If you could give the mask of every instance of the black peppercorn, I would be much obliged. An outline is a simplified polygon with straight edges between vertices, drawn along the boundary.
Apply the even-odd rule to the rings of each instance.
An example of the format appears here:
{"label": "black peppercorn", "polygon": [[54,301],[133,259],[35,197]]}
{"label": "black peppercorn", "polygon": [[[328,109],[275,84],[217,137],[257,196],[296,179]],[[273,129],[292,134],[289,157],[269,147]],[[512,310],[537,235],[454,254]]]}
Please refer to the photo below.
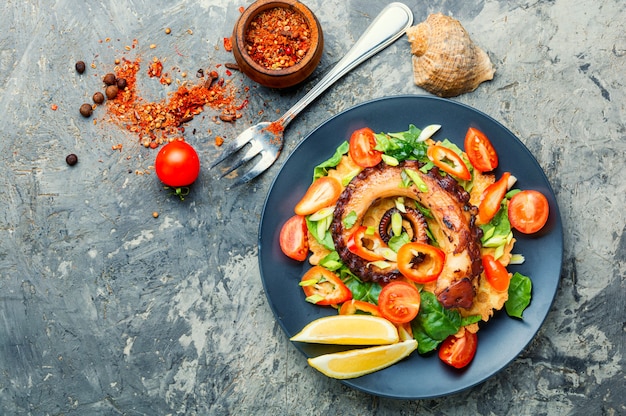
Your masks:
{"label": "black peppercorn", "polygon": [[123,90],[127,87],[127,83],[126,79],[122,78],[118,78],[120,79],[117,79],[117,86],[119,90]]}
{"label": "black peppercorn", "polygon": [[80,74],[84,73],[84,72],[86,68],[85,62],[81,61],[77,61],[75,65],[75,67],[76,71]]}
{"label": "black peppercorn", "polygon": [[80,106],[80,114],[85,117],[89,117],[92,115],[93,109],[91,105],[87,103],[85,103]]}
{"label": "black peppercorn", "polygon": [[106,85],[112,85],[116,84],[116,78],[115,74],[111,73],[109,73],[104,76],[103,81]]}
{"label": "black peppercorn", "polygon": [[115,85],[109,85],[108,87],[107,85],[105,92],[107,99],[112,100],[117,96],[118,91],[118,87]]}
{"label": "black peppercorn", "polygon": [[69,154],[66,158],[66,163],[71,166],[75,165],[78,162],[78,158],[76,154]]}
{"label": "black peppercorn", "polygon": [[98,104],[102,104],[104,101],[104,94],[103,94],[100,92],[96,92],[95,94],[94,92],[93,99],[94,103]]}

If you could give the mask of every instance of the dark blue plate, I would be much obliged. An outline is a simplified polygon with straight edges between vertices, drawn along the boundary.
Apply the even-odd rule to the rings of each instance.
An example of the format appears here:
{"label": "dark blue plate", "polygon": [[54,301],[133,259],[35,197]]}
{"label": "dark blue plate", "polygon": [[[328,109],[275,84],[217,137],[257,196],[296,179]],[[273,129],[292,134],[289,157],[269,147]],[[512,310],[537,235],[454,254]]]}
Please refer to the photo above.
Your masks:
{"label": "dark blue plate", "polygon": [[[490,138],[499,156],[498,177],[506,170],[519,179],[516,187],[522,189],[535,189],[547,196],[550,206],[550,213],[547,225],[537,234],[530,236],[515,233],[516,244],[513,252],[523,254],[526,260],[524,264],[508,267],[511,272],[519,272],[530,277],[533,283],[532,302],[524,313],[524,320],[513,319],[500,310],[487,324],[483,323],[478,334],[478,350],[472,363],[465,369],[458,371],[442,363],[435,354],[421,356],[415,351],[410,357],[382,371],[342,382],[358,390],[379,396],[402,399],[421,399],[449,395],[471,387],[484,381],[508,365],[530,343],[548,314],[559,283],[563,252],[562,226],[555,195],[544,173],[535,158],[516,136],[492,118],[470,107],[453,101],[427,96],[399,96],[379,99],[358,105],[341,113],[325,122],[306,137],[285,162],[273,183],[265,203],[259,230],[259,258],[261,275],[267,298],[276,318],[288,337],[297,333],[308,323],[320,317],[337,313],[334,309],[316,306],[305,302],[303,293],[298,283],[302,275],[310,266],[290,259],[283,255],[279,246],[279,232],[284,222],[293,215],[294,207],[311,183],[313,167],[330,157],[341,142],[348,139],[353,130],[367,126],[378,132],[396,132],[406,130],[411,123],[421,128],[431,124],[443,125],[434,138],[440,140],[447,138],[462,148],[465,135],[469,127],[478,128]],[[336,350],[334,346],[312,345],[295,343],[296,347],[309,357]]]}

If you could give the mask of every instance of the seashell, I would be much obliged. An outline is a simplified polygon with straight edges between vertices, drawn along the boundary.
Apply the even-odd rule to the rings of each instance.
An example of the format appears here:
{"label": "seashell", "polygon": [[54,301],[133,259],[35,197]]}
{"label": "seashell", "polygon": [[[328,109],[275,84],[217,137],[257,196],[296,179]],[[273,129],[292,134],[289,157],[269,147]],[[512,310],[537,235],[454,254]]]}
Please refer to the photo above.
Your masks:
{"label": "seashell", "polygon": [[495,70],[487,54],[479,47],[473,43],[469,35],[458,20],[439,13],[429,15],[425,21],[407,29],[407,35],[411,48],[414,80],[415,84],[436,95],[443,97],[453,97],[468,92],[474,91],[482,82],[493,79]]}

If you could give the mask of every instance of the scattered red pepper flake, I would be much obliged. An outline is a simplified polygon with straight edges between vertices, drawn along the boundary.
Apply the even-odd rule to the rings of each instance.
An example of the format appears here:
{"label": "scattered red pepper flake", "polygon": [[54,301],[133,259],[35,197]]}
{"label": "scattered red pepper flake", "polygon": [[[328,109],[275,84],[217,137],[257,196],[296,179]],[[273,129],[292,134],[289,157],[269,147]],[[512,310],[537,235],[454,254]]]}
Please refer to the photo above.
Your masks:
{"label": "scattered red pepper flake", "polygon": [[[165,99],[155,102],[145,102],[143,98],[139,97],[136,86],[141,61],[138,57],[134,62],[123,57],[121,64],[116,67],[116,77],[125,79],[127,83],[125,90],[119,92],[115,99],[106,101],[107,112],[112,116],[113,121],[117,121],[129,131],[138,135],[143,146],[149,148],[155,148],[168,141],[170,137],[180,135],[184,130],[182,124],[188,122],[203,111],[205,106],[218,110],[222,115],[235,120],[242,116],[236,112],[246,107],[247,101],[239,102],[236,95],[237,91],[231,82],[227,83],[221,78],[216,82],[207,83],[203,76],[197,85],[183,83]],[[211,71],[211,75],[218,77],[217,71]]]}
{"label": "scattered red pepper flake", "polygon": [[224,49],[229,52],[231,52],[233,47],[232,45],[232,41],[230,37],[224,37],[223,39]]}
{"label": "scattered red pepper flake", "polygon": [[243,13],[245,10],[246,9],[242,6],[241,5],[238,9],[240,13]]}
{"label": "scattered red pepper flake", "polygon": [[56,104],[52,104],[50,107],[52,111],[54,111],[58,110],[58,105]]}
{"label": "scattered red pepper flake", "polygon": [[163,66],[159,59],[155,58],[148,68],[148,76],[151,77],[161,77]]}

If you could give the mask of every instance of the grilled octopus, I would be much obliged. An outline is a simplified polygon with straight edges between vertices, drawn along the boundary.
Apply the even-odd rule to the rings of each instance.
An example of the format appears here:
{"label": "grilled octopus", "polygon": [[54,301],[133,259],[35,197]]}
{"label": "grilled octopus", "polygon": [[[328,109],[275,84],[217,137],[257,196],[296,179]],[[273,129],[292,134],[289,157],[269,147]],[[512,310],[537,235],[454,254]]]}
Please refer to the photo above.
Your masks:
{"label": "grilled octopus", "polygon": [[[482,271],[480,248],[481,229],[474,224],[477,208],[469,203],[469,194],[449,175],[442,175],[435,166],[425,174],[418,169],[423,165],[416,161],[406,161],[396,166],[389,166],[384,163],[365,169],[350,182],[341,195],[336,205],[331,226],[331,232],[336,249],[343,262],[357,275],[363,280],[384,283],[397,279],[401,274],[394,263],[390,262],[390,267],[380,268],[348,250],[347,243],[352,233],[361,223],[364,215],[372,204],[380,198],[399,197],[411,198],[430,210],[443,235],[437,242],[446,255],[444,267],[437,281],[435,293],[445,308],[470,308],[473,302],[478,277]],[[428,192],[422,192],[414,182],[408,187],[402,185],[402,169],[410,169],[419,175],[428,188]],[[352,227],[346,228],[344,220],[353,211],[357,219]]]}

